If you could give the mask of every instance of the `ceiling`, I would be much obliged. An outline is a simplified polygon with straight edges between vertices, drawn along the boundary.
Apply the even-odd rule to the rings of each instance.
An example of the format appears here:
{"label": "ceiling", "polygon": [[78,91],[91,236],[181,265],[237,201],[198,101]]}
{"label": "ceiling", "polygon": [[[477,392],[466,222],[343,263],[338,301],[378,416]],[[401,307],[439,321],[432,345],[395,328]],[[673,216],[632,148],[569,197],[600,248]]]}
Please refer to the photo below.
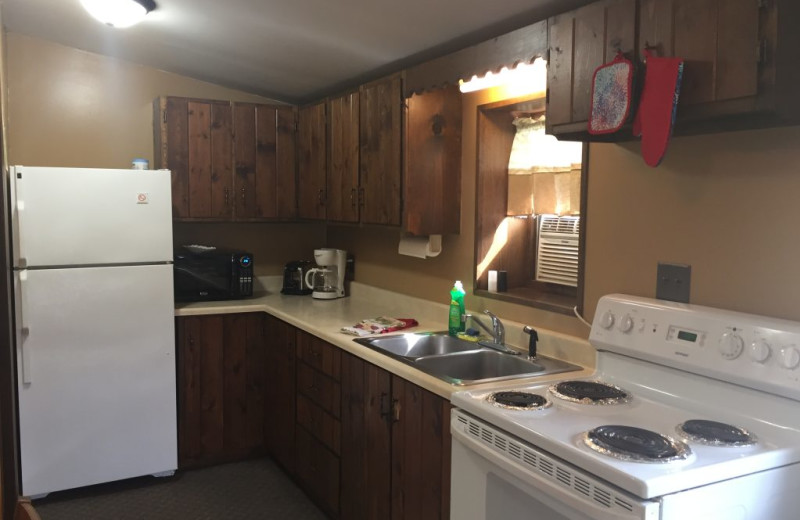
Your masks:
{"label": "ceiling", "polygon": [[164,70],[288,102],[299,102],[319,97],[334,90],[435,57],[527,25],[550,15],[587,4],[589,0],[353,0],[156,0],[158,7],[139,25],[126,29],[114,29],[98,23],[83,10],[79,0],[2,0],[2,18],[7,30]]}

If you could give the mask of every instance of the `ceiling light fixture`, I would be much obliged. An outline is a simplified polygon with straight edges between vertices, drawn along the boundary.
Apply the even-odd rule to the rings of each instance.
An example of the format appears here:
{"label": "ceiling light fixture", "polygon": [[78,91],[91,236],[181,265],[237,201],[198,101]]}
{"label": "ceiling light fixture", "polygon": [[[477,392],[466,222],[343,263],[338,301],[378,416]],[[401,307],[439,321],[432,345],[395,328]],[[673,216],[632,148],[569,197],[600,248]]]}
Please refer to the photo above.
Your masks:
{"label": "ceiling light fixture", "polygon": [[94,18],[103,23],[112,27],[119,28],[124,28],[129,27],[143,20],[146,14],[156,8],[156,4],[154,0],[81,0],[81,4]]}

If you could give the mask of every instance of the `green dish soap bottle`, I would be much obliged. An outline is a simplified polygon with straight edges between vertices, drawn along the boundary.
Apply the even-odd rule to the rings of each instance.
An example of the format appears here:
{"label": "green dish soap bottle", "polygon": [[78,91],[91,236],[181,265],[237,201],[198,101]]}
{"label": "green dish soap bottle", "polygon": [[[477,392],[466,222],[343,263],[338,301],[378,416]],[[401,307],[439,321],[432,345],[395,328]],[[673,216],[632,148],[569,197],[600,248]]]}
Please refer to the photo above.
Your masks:
{"label": "green dish soap bottle", "polygon": [[462,317],[465,312],[465,305],[464,301],[465,293],[461,281],[456,281],[450,292],[451,300],[449,310],[448,335],[455,336],[460,332],[464,331],[464,325],[462,322]]}

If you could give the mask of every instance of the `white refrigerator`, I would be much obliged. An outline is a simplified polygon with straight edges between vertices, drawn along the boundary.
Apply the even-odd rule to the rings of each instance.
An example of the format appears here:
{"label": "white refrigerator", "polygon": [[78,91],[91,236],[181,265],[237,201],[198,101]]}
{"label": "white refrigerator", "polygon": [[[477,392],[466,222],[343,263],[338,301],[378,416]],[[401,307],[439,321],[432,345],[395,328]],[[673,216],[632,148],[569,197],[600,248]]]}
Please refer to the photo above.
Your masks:
{"label": "white refrigerator", "polygon": [[11,212],[15,297],[16,352],[22,493],[34,497],[56,491],[138,476],[172,474],[177,467],[176,379],[172,250],[171,182],[169,171],[116,170],[14,166],[11,170]]}

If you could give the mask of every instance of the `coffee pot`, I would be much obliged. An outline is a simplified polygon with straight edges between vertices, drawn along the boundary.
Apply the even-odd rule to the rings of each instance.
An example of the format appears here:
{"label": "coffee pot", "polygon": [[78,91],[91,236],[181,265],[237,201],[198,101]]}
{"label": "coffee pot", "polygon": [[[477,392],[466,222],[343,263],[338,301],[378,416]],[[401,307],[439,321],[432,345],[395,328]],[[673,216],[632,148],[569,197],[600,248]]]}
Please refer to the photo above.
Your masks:
{"label": "coffee pot", "polygon": [[338,249],[324,248],[314,250],[314,261],[319,267],[308,270],[305,275],[304,280],[306,284],[312,288],[312,297],[319,299],[333,299],[345,296],[344,287],[344,275],[346,263],[346,251]]}

